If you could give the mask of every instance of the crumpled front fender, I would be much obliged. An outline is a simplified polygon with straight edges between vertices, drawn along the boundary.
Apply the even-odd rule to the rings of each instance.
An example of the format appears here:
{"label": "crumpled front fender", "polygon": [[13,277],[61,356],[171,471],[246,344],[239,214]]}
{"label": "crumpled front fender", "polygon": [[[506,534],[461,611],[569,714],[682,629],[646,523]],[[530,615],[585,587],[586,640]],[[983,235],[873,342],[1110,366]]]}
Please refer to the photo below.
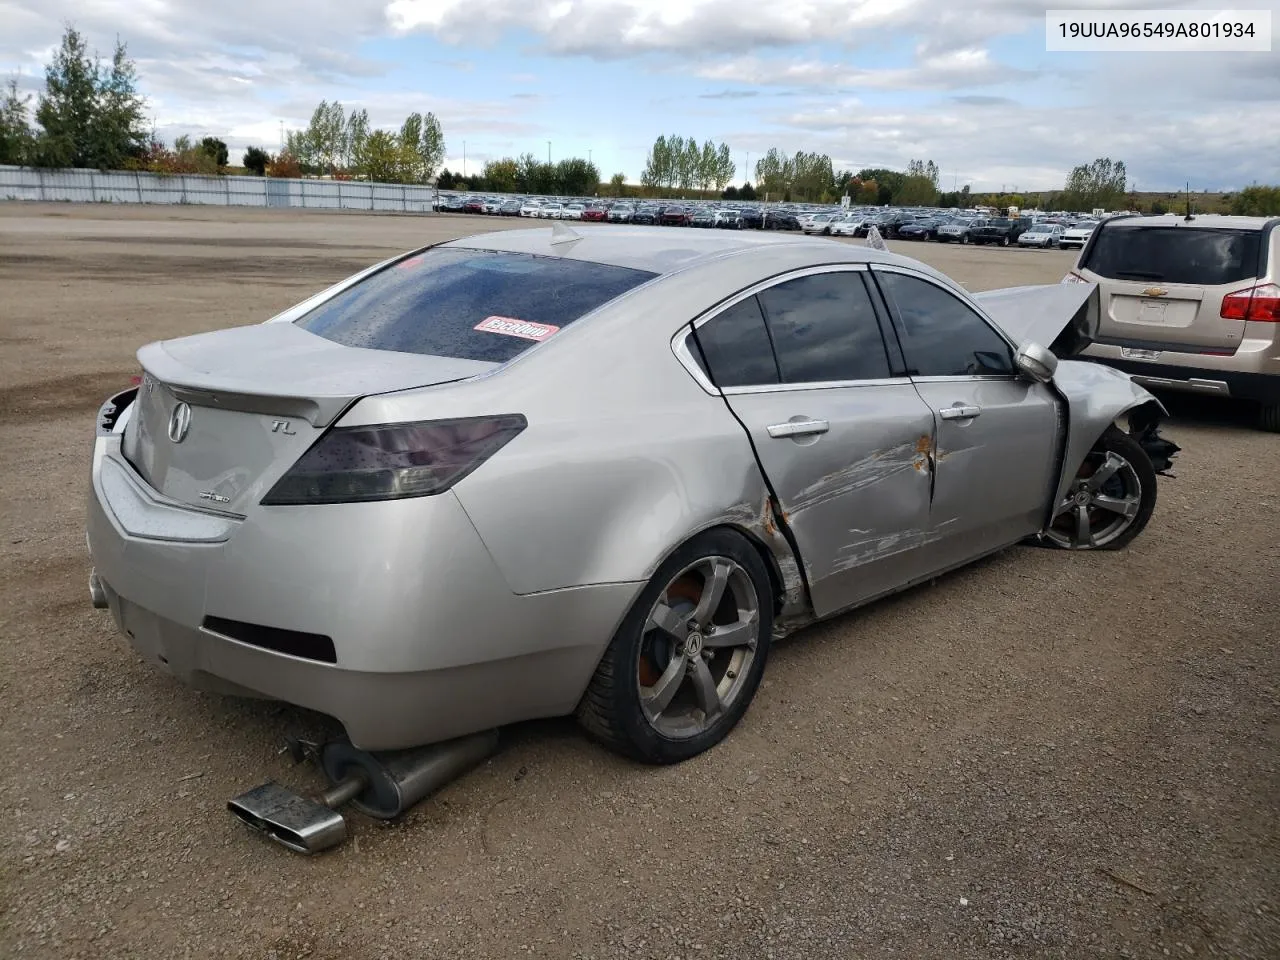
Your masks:
{"label": "crumpled front fender", "polygon": [[1088,453],[1103,432],[1125,414],[1142,409],[1142,415],[1131,416],[1129,431],[1148,453],[1159,473],[1166,472],[1178,447],[1158,435],[1156,428],[1160,416],[1169,415],[1164,405],[1147,390],[1134,382],[1124,372],[1093,362],[1065,360],[1059,362],[1052,383],[1067,403],[1068,417],[1066,446],[1060,478],[1053,503],[1060,503]]}

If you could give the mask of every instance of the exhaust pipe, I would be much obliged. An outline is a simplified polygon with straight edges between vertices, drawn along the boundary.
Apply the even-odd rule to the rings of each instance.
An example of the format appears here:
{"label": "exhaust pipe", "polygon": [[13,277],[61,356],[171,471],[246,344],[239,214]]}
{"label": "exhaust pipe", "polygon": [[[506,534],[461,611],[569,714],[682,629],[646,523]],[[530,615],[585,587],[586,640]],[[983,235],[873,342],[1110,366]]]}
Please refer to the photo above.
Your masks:
{"label": "exhaust pipe", "polygon": [[497,749],[498,731],[494,729],[419,748],[376,754],[361,750],[344,741],[333,741],[318,749],[318,762],[333,786],[315,798],[300,795],[271,781],[228,801],[228,810],[244,823],[297,853],[314,854],[343,842],[348,834],[346,821],[336,808],[348,803],[368,816],[387,821],[401,815],[414,805],[480,763]]}
{"label": "exhaust pipe", "polygon": [[108,606],[106,591],[103,582],[97,573],[96,569],[91,571],[89,578],[89,589],[92,606],[96,609],[106,609]]}

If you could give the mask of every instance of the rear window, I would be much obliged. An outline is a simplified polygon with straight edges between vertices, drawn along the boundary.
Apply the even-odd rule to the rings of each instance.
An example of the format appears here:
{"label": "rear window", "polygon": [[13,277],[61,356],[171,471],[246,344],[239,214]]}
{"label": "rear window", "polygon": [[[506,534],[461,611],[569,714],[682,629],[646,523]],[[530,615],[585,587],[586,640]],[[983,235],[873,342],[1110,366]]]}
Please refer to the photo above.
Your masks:
{"label": "rear window", "polygon": [[502,363],[511,359],[600,306],[657,275],[651,272],[570,259],[515,253],[442,247],[430,249],[371,275],[298,319],[297,326],[345,346]]}
{"label": "rear window", "polygon": [[1087,259],[1082,266],[1105,278],[1213,286],[1234,283],[1258,276],[1260,231],[1182,227],[1103,227],[1096,235]]}

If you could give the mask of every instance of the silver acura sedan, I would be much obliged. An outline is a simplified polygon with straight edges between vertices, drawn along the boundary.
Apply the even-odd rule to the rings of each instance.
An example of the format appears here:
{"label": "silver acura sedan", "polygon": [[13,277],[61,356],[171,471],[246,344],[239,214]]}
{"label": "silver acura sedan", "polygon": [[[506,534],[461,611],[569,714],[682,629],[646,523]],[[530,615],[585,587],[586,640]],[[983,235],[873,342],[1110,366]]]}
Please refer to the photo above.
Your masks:
{"label": "silver acura sedan", "polygon": [[1090,284],[1019,288],[973,296],[942,274],[906,257],[828,240],[623,226],[559,227],[477,235],[414,251],[360,273],[266,322],[150,344],[140,349],[141,384],[110,399],[99,413],[87,523],[93,596],[145,658],[200,689],[285,700],[338,718],[355,747],[380,750],[427,744],[530,718],[574,714],[599,741],[646,762],[679,762],[718,743],[742,717],[758,687],[772,640],[1026,539],[1071,550],[1122,548],[1146,526],[1175,446],[1158,436],[1159,402],[1119,371],[1074,359],[1097,324],[1097,291]]}

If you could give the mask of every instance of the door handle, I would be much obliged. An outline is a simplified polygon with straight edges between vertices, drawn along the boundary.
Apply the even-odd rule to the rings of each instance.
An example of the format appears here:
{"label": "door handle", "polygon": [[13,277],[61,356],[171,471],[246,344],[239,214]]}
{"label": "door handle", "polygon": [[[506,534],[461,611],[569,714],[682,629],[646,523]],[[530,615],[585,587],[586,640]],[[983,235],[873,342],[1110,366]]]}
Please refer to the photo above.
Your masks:
{"label": "door handle", "polygon": [[771,438],[782,438],[815,435],[829,432],[829,421],[817,419],[805,419],[786,422],[767,426],[767,432]]}
{"label": "door handle", "polygon": [[975,418],[981,414],[981,407],[974,405],[964,405],[958,404],[951,407],[939,409],[939,414],[942,419],[949,420],[970,419]]}

